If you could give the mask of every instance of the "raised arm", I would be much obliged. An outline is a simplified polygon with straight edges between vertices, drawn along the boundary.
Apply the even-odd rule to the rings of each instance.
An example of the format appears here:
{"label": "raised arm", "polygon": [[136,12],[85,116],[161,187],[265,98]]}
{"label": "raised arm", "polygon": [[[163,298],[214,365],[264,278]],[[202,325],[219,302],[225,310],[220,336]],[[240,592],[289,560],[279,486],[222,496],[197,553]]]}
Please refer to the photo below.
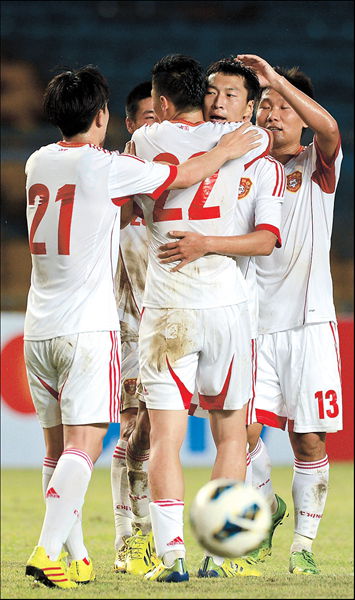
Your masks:
{"label": "raised arm", "polygon": [[261,87],[270,87],[280,94],[299,116],[306,125],[315,132],[318,144],[323,155],[330,159],[333,156],[339,141],[339,131],[337,122],[322,106],[294,86],[281,75],[276,72],[268,62],[258,56],[249,54],[240,54],[236,58],[247,66],[253,68],[258,77]]}

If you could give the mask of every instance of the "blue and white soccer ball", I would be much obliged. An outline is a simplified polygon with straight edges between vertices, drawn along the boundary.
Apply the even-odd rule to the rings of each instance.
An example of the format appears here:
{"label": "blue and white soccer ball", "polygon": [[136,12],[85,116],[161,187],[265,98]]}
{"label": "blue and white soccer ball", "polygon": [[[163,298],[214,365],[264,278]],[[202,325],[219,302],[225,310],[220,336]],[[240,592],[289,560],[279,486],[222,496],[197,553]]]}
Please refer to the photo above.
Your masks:
{"label": "blue and white soccer ball", "polygon": [[190,510],[190,521],[194,534],[201,545],[212,554],[228,558],[235,558],[245,555],[256,548],[262,543],[269,533],[271,525],[271,511],[269,505],[261,492],[242,482],[229,479],[219,478],[209,482],[202,487],[195,497]]}

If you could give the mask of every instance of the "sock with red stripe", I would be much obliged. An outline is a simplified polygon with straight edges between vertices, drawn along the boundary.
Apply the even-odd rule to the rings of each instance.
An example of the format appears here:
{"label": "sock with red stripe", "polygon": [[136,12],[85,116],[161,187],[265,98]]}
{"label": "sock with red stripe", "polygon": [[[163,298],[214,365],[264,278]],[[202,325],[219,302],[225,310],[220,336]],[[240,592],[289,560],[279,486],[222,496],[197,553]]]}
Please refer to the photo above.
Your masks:
{"label": "sock with red stripe", "polygon": [[[65,543],[65,548],[68,552],[70,560],[82,560],[88,556],[88,552],[84,543],[82,527],[82,521],[81,510],[78,518],[75,522]],[[48,487],[58,461],[45,456],[43,463],[42,474],[42,490],[45,499]]]}
{"label": "sock with red stripe", "polygon": [[161,499],[149,504],[150,513],[154,538],[156,552],[159,558],[161,558],[166,566],[170,566],[178,558],[184,558],[186,552],[183,537],[183,519],[184,501],[173,499]]}
{"label": "sock with red stripe", "polygon": [[93,468],[93,464],[89,456],[84,451],[72,448],[64,451],[59,460],[51,478],[46,493],[46,512],[38,545],[44,547],[48,556],[52,560],[57,560],[63,545],[66,541],[71,531],[73,526],[80,516],[81,511]]}
{"label": "sock with red stripe", "polygon": [[253,487],[260,490],[270,504],[272,510],[276,510],[277,504],[274,493],[271,480],[271,461],[266,446],[260,437],[255,447],[250,453],[252,468],[252,483]]}
{"label": "sock with red stripe", "polygon": [[127,446],[127,469],[129,488],[129,495],[133,516],[133,522],[134,528],[141,530],[144,536],[151,531],[151,523],[149,509],[150,496],[148,482],[148,474],[144,467],[149,457],[149,449],[140,451],[139,449],[135,449],[130,439]]}
{"label": "sock with red stripe", "polygon": [[115,549],[117,550],[121,547],[123,540],[123,536],[132,536],[132,517],[133,517],[129,495],[126,455],[127,441],[119,439],[114,451],[111,464],[111,485],[113,505],[115,529]]}
{"label": "sock with red stripe", "polygon": [[[329,470],[329,465],[328,458],[326,455],[323,459],[311,462],[300,461],[295,458],[294,465],[294,472],[292,488],[292,493],[294,505],[295,529],[295,536],[294,541],[291,547],[291,552],[300,551],[303,549],[310,551],[311,542],[316,536],[320,521],[323,515],[328,490]],[[301,535],[309,541],[301,540]],[[306,541],[305,546],[302,541]]]}

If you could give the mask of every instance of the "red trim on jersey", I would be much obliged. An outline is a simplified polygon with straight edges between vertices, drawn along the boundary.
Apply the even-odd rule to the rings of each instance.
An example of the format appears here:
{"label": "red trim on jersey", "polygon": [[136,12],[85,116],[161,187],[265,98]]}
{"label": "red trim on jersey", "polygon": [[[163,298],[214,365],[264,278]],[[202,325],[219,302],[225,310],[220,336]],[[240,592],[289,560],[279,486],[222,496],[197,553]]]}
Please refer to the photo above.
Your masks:
{"label": "red trim on jersey", "polygon": [[122,157],[127,157],[132,158],[139,161],[140,162],[144,163],[146,162],[145,160],[133,155],[123,153],[119,155]]}
{"label": "red trim on jersey", "polygon": [[226,396],[228,391],[231,375],[234,358],[234,355],[230,364],[225,382],[222,389],[220,393],[214,396],[210,396],[198,393],[200,407],[206,410],[218,410],[223,409]]}
{"label": "red trim on jersey", "polygon": [[267,133],[269,140],[268,146],[264,152],[256,157],[252,160],[244,165],[244,170],[245,170],[251,166],[255,161],[269,154],[272,146],[272,136],[270,132],[266,129],[262,128]]}
{"label": "red trim on jersey", "polygon": [[163,184],[158,187],[154,192],[149,194],[149,196],[156,200],[176,178],[177,176],[177,167],[174,165],[168,165],[170,169],[170,172],[168,177]]}
{"label": "red trim on jersey", "polygon": [[75,147],[81,147],[90,143],[86,142],[80,143],[76,142],[72,142],[60,141],[56,143],[58,144],[56,145],[60,145],[60,146],[69,148],[70,147],[74,148]]}
{"label": "red trim on jersey", "polygon": [[59,393],[55,390],[41,378],[40,377],[36,375],[37,378],[46,390],[57,400],[59,399]]}
{"label": "red trim on jersey", "polygon": [[341,140],[340,135],[335,152],[331,158],[325,157],[322,153],[315,135],[314,140],[317,156],[316,161],[316,170],[312,173],[311,180],[318,184],[322,191],[326,193],[331,194],[335,192],[336,183],[335,166],[335,161],[340,150]]}
{"label": "red trim on jersey", "polygon": [[123,196],[125,197],[121,197],[111,198],[111,202],[117,206],[120,207],[124,205],[126,203],[131,200],[132,196]]}
{"label": "red trim on jersey", "polygon": [[267,230],[273,233],[277,236],[276,247],[280,247],[282,246],[282,242],[280,232],[278,228],[272,225],[268,224],[260,224],[255,227],[255,231],[262,230]]}
{"label": "red trim on jersey", "polygon": [[169,362],[168,357],[166,357],[166,361],[171,375],[178,387],[184,406],[185,409],[189,409],[190,404],[193,393],[192,393],[188,390],[184,384],[174,372]]}
{"label": "red trim on jersey", "polygon": [[197,404],[191,403],[189,409],[188,414],[191,416],[193,416],[196,411],[196,410],[198,406]]}
{"label": "red trim on jersey", "polygon": [[191,122],[183,119],[179,119],[175,120],[172,120],[169,122],[174,123],[180,123],[195,127],[196,126],[200,125],[206,122],[206,121]]}
{"label": "red trim on jersey", "polygon": [[266,425],[285,430],[287,421],[287,418],[279,416],[273,412],[256,408],[256,414],[257,422]]}
{"label": "red trim on jersey", "polygon": [[274,164],[276,171],[276,181],[274,189],[271,196],[283,197],[285,193],[286,181],[286,177],[284,169],[281,163],[272,157],[270,156],[265,156],[265,159]]}

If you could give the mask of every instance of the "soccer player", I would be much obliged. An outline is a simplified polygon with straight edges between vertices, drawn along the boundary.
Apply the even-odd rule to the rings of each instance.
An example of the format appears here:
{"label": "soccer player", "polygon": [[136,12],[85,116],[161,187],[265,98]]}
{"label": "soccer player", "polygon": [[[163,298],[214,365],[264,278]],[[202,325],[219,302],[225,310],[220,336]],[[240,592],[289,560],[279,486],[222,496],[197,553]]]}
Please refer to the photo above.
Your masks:
{"label": "soccer player", "polygon": [[[266,260],[262,256],[257,259],[260,310],[259,317],[259,345],[255,408],[257,422],[288,430],[294,457],[292,492],[294,507],[294,538],[290,549],[289,572],[297,574],[319,574],[319,569],[314,558],[312,547],[324,510],[328,488],[329,466],[326,450],[326,434],[342,430],[342,407],[339,346],[329,258],[335,194],[340,172],[342,157],[340,134],[336,120],[313,99],[314,94],[311,80],[296,67],[289,69],[274,69],[263,59],[254,55],[239,55],[239,60],[256,70],[263,92],[256,116],[258,124],[273,133],[272,155],[284,164],[287,180],[282,222],[283,248]],[[271,466],[258,435],[262,426],[255,425],[256,433],[249,435],[251,447],[261,460],[253,462],[253,469],[259,477],[260,489],[270,496],[272,492],[271,481]],[[301,145],[301,134],[306,126],[314,132],[313,142],[307,147]]]}
{"label": "soccer player", "polygon": [[[151,425],[150,442],[149,478],[151,497],[150,510],[156,551],[161,562],[144,576],[150,581],[183,581],[188,579],[183,538],[183,479],[179,457],[179,451],[185,434],[189,407],[196,383],[202,406],[210,411],[210,423],[217,450],[212,476],[244,479],[246,466],[246,442],[245,407],[249,396],[251,376],[251,353],[250,328],[245,281],[233,258],[211,255],[175,273],[158,260],[157,249],[167,238],[172,222],[180,223],[182,227],[219,235],[234,232],[235,223],[234,214],[239,181],[246,164],[257,161],[268,152],[269,142],[263,130],[262,146],[248,153],[190,190],[188,194],[163,194],[154,206],[148,197],[140,199],[146,221],[149,241],[149,260],[139,337],[140,375]],[[205,77],[201,66],[189,56],[173,55],[162,59],[153,67],[152,92],[154,109],[161,123],[137,130],[132,138],[136,146],[137,155],[157,161],[169,161],[175,163],[206,151],[224,131],[238,128],[243,142],[245,124],[203,123],[202,105],[205,89]],[[274,245],[277,237],[272,233]]]}
{"label": "soccer player", "polygon": [[[253,373],[252,396],[248,404],[247,415],[247,424],[253,422],[257,352],[258,302],[255,261],[254,257],[260,254],[269,255],[274,247],[276,235],[280,246],[281,202],[284,194],[285,182],[284,170],[281,164],[270,156],[265,156],[245,169],[239,188],[238,201],[236,205],[236,232],[240,235],[228,239],[221,237],[202,237],[199,233],[172,231],[170,236],[178,238],[176,242],[171,242],[161,247],[162,251],[159,255],[164,262],[168,259],[183,261],[174,268],[179,269],[185,264],[183,259],[192,260],[194,251],[198,257],[205,252],[219,252],[229,255],[235,255],[247,283],[249,295],[249,305],[252,329]],[[260,88],[258,79],[254,71],[232,58],[226,58],[211,64],[207,70],[207,89],[204,101],[204,118],[213,122],[228,122],[250,120],[253,114],[254,105],[260,99]],[[203,576],[233,576],[236,570],[230,567],[230,561],[218,557],[206,556],[199,573]],[[281,523],[287,511],[284,501],[277,495],[272,506],[273,514],[271,537],[277,525]],[[206,413],[198,404],[198,399],[193,398],[189,413],[203,417]],[[239,573],[245,575],[249,574],[248,566],[242,558],[234,561]],[[238,256],[246,242],[250,245],[250,233],[254,244],[250,249],[251,256]]]}
{"label": "soccer player", "polygon": [[[120,226],[120,206],[127,201],[127,196],[141,192],[149,193],[154,198],[159,197],[164,190],[190,186],[211,175],[228,160],[239,156],[240,137],[236,131],[224,137],[211,152],[179,166],[155,164],[130,156],[110,152],[102,148],[109,118],[107,82],[95,67],[88,66],[76,71],[66,71],[51,79],[45,91],[44,108],[49,120],[61,130],[64,140],[41,148],[28,159],[26,166],[27,217],[30,249],[32,256],[32,272],[24,328],[24,349],[28,380],[33,400],[44,434],[47,458],[45,462],[54,470],[48,479],[45,496],[46,512],[38,543],[27,562],[26,573],[49,587],[71,588],[93,579],[94,573],[85,546],[81,545],[82,554],[74,557],[69,570],[61,555],[62,548],[80,515],[94,463],[100,455],[107,424],[118,420],[120,387],[120,347],[119,322],[113,287],[113,273],[117,262]],[[123,225],[131,218],[131,203],[127,203],[129,208],[122,216]]]}
{"label": "soccer player", "polygon": [[[142,575],[140,566],[146,569],[151,565],[150,558],[151,554],[152,538],[150,521],[137,515],[137,504],[149,515],[148,503],[149,497],[147,471],[142,467],[149,456],[149,421],[143,418],[136,434],[135,453],[141,460],[129,461],[129,474],[135,494],[129,494],[126,453],[128,439],[136,424],[139,401],[137,394],[137,379],[139,371],[138,344],[138,333],[148,258],[146,226],[142,216],[135,216],[129,225],[121,231],[120,244],[120,256],[115,281],[115,288],[120,319],[122,362],[121,380],[122,384],[122,394],[120,410],[120,438],[116,445],[112,459],[111,470],[111,482],[116,535],[115,540],[116,555],[114,565],[115,572],[131,572]],[[151,80],[136,85],[129,93],[126,102],[126,127],[130,134],[143,125],[149,125],[156,121],[151,94]],[[139,494],[135,489],[139,484]],[[133,547],[130,552],[131,543]]]}

